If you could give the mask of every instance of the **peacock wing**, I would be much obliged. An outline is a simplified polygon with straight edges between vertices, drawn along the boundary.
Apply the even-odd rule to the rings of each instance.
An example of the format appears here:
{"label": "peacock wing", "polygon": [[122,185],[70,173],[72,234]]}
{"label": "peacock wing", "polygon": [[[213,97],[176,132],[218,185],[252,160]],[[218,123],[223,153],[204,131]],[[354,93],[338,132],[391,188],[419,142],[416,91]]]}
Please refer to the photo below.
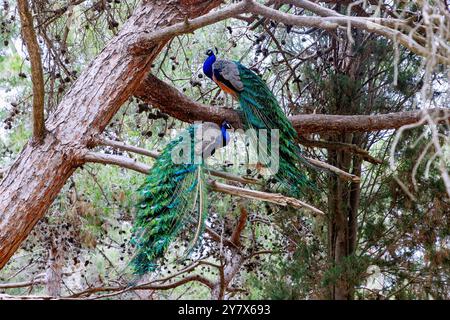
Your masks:
{"label": "peacock wing", "polygon": [[213,71],[213,75],[216,82],[220,82],[236,92],[239,92],[243,90],[244,86],[241,80],[239,71],[238,66],[235,62],[232,61],[219,59],[212,65]]}

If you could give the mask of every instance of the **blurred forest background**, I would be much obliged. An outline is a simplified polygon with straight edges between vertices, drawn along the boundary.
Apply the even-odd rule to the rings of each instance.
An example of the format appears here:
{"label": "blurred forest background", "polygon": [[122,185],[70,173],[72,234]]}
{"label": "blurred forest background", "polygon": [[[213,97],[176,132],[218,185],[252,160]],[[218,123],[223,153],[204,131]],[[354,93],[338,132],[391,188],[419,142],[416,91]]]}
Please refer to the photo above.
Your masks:
{"label": "blurred forest background", "polygon": [[[432,126],[413,125],[404,129],[309,133],[302,136],[303,148],[308,156],[331,164],[360,177],[362,181],[342,181],[306,168],[322,191],[308,194],[302,199],[325,212],[325,216],[312,216],[307,212],[211,191],[208,228],[201,245],[186,261],[177,261],[179,250],[187,243],[182,237],[174,244],[161,268],[140,280],[141,287],[128,288],[133,279],[128,266],[134,250],[130,242],[130,232],[137,200],[137,188],[143,183],[145,175],[119,166],[85,163],[71,176],[47,212],[0,273],[0,294],[12,296],[131,299],[320,299],[338,298],[359,299],[450,299],[450,202],[443,174],[449,167],[449,124],[447,119]],[[203,75],[201,68],[207,49],[217,47],[219,57],[240,61],[254,70],[268,83],[286,114],[371,115],[412,111],[427,108],[447,108],[450,102],[449,69],[444,65],[434,64],[391,39],[356,28],[329,31],[319,28],[288,25],[253,15],[240,15],[171,39],[152,64],[151,73],[194,100],[209,105],[235,107],[234,103]],[[136,0],[39,0],[29,2],[41,54],[45,89],[45,116],[51,115],[73,83],[118,32],[140,3]],[[1,0],[0,16],[0,175],[4,174],[32,135],[32,84],[28,54],[21,36],[18,8],[15,1]],[[187,124],[134,97],[130,97],[122,106],[102,134],[104,138],[159,152],[173,136],[173,129],[185,128]],[[365,17],[377,13],[382,17],[398,14],[414,22],[424,20],[424,10],[433,10],[426,3],[439,2],[440,9],[449,10],[445,1],[364,1],[311,1],[341,14]],[[217,170],[264,181],[255,168],[221,163],[220,152],[210,164]],[[346,220],[346,250],[339,260],[335,260],[336,220],[342,215]],[[108,146],[95,147],[97,152],[128,157],[151,166],[153,158]],[[310,16],[312,12],[282,1],[270,1],[267,5],[282,12]],[[448,12],[444,24],[448,36],[450,28]]]}

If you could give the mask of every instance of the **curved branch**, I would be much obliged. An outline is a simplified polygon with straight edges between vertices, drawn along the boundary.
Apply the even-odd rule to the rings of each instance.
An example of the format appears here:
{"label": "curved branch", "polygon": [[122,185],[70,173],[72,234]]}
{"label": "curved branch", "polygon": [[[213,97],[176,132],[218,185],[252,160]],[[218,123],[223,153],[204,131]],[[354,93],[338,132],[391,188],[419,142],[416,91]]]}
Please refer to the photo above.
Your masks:
{"label": "curved branch", "polygon": [[225,184],[215,181],[210,181],[209,186],[211,190],[228,194],[240,197],[245,198],[268,202],[283,206],[290,206],[296,208],[304,208],[309,210],[313,212],[313,215],[316,214],[324,215],[324,212],[306,203],[294,198],[284,196],[278,193],[270,193],[233,186]]}
{"label": "curved branch", "polygon": [[219,125],[226,119],[235,128],[242,128],[242,124],[238,112],[230,108],[226,108],[218,106],[211,106],[197,102],[183,94],[175,87],[161,80],[153,74],[149,74],[143,81],[134,93],[135,96],[144,101],[159,109],[163,112],[182,121],[190,123],[197,121],[207,121],[216,123]]}
{"label": "curved branch", "polygon": [[188,17],[182,22],[160,29],[158,29],[151,33],[143,32],[142,36],[137,38],[137,41],[131,46],[130,51],[136,55],[143,54],[157,42],[164,41],[168,41],[169,39],[182,34],[191,33],[198,29],[221,21],[227,19],[237,16],[246,12],[251,2],[247,0],[239,3],[228,6],[225,8],[209,14],[189,20]]}

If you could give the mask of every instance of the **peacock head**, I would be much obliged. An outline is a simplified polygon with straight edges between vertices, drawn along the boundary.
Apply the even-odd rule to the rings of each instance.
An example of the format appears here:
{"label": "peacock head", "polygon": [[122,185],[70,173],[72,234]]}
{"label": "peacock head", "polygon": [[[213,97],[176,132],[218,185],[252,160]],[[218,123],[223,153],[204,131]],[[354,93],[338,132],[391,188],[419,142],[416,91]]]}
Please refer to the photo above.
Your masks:
{"label": "peacock head", "polygon": [[[213,65],[216,60],[216,57],[214,52],[212,49],[208,49],[206,52],[207,57],[203,64],[203,71],[206,76],[211,79],[212,79],[213,71]],[[217,48],[214,49],[216,49],[216,53],[218,52]]]}
{"label": "peacock head", "polygon": [[227,130],[231,130],[233,128],[230,123],[226,120],[224,120],[221,125],[221,129],[222,135],[223,146],[225,146],[229,143],[230,137],[229,131],[228,133]]}
{"label": "peacock head", "polygon": [[230,123],[226,120],[224,120],[221,125],[221,127],[225,129],[226,130],[232,129],[232,127]]}
{"label": "peacock head", "polygon": [[206,52],[206,54],[209,58],[210,57],[215,55],[213,50],[212,49],[208,49]]}

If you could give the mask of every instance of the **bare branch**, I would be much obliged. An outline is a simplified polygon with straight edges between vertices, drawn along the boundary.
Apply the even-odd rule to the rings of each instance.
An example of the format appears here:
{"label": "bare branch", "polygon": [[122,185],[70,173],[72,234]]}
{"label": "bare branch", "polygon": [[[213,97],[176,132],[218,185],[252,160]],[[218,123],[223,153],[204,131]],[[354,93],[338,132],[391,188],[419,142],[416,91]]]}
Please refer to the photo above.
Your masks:
{"label": "bare branch", "polygon": [[21,288],[28,287],[36,285],[40,285],[45,284],[45,279],[43,278],[39,278],[31,281],[27,281],[14,283],[8,283],[0,284],[0,289],[4,290],[5,289]]}
{"label": "bare branch", "polygon": [[248,212],[246,208],[243,204],[240,204],[240,214],[237,225],[236,226],[230,239],[230,241],[236,245],[238,248],[241,244],[241,241],[240,243],[242,231],[244,230],[247,221],[248,213]]}
{"label": "bare branch", "polygon": [[360,177],[357,176],[346,172],[336,167],[329,164],[312,158],[306,157],[305,158],[312,164],[330,171],[336,174],[343,180],[351,181],[356,182],[360,182]]}
{"label": "bare branch", "polygon": [[149,283],[142,284],[134,286],[126,287],[121,286],[115,287],[101,287],[91,288],[79,293],[73,295],[67,298],[77,298],[83,296],[91,295],[100,292],[115,292],[115,294],[111,294],[103,295],[92,297],[94,299],[99,299],[109,297],[115,295],[122,294],[130,291],[141,290],[167,290],[175,288],[190,282],[195,281],[200,283],[211,289],[213,287],[213,283],[207,279],[199,275],[193,275],[181,279],[178,281],[166,284],[156,285]]}
{"label": "bare branch", "polygon": [[283,206],[291,206],[295,208],[304,208],[309,210],[316,214],[324,215],[324,212],[312,206],[297,199],[284,196],[278,193],[270,193],[242,188],[225,184],[215,181],[210,181],[209,184],[210,188],[214,191],[221,192],[240,197],[245,198],[257,200],[264,201],[276,204]]}
{"label": "bare branch", "polygon": [[18,0],[18,9],[21,21],[21,25],[22,35],[29,55],[31,66],[31,75],[33,94],[33,138],[36,143],[42,143],[45,134],[44,115],[44,83],[42,65],[39,46],[37,40],[33,25],[33,19],[28,4],[28,0]]}
{"label": "bare branch", "polygon": [[161,80],[153,74],[149,74],[134,93],[135,96],[157,108],[173,117],[185,122],[192,123],[196,121],[207,121],[217,123],[219,126],[225,119],[232,124],[234,128],[242,128],[242,124],[238,113],[234,109],[215,106],[210,106],[195,101],[183,94],[175,87]]}
{"label": "bare branch", "polygon": [[136,171],[147,175],[151,168],[151,167],[147,165],[137,161],[137,160],[126,157],[114,155],[92,152],[87,152],[84,157],[84,161],[88,162],[104,164],[108,164],[117,165],[121,167]]}
{"label": "bare branch", "polygon": [[152,158],[156,158],[160,155],[157,151],[153,151],[138,147],[126,144],[124,142],[116,141],[109,139],[97,138],[93,140],[93,144],[97,145],[108,146],[115,148],[120,150],[127,151],[151,157]]}
{"label": "bare branch", "polygon": [[[431,53],[424,47],[417,42],[417,37],[411,37],[394,28],[386,26],[383,19],[375,19],[360,17],[347,16],[338,14],[339,15],[317,17],[313,16],[298,16],[271,9],[252,0],[248,8],[250,12],[264,16],[264,17],[290,25],[313,27],[329,30],[334,30],[339,27],[343,27],[347,28],[349,25],[353,27],[383,36],[394,41],[398,41],[401,45],[413,52],[424,57],[429,57]],[[435,54],[436,58],[440,63],[450,65],[450,60],[444,46],[443,54]],[[398,24],[404,21],[389,21]],[[406,22],[403,27],[407,27]],[[322,15],[326,12],[320,12]]]}
{"label": "bare branch", "polygon": [[145,284],[134,286],[126,287],[122,286],[114,287],[97,287],[88,289],[70,296],[64,297],[40,296],[18,296],[12,295],[0,294],[0,300],[84,300],[87,298],[81,298],[82,296],[86,296],[101,292],[115,292],[112,294],[110,294],[95,296],[90,299],[99,299],[125,293],[130,291],[141,290],[167,290],[175,288],[190,282],[195,281],[200,283],[211,289],[213,288],[214,284],[207,279],[199,275],[193,275],[184,278],[172,283],[159,285]]}
{"label": "bare branch", "polygon": [[[283,195],[276,193],[270,193],[247,189],[233,186],[217,182],[218,181],[209,181],[208,184],[211,190],[241,197],[251,199],[269,202],[284,206],[291,206],[297,208],[305,208],[317,214],[324,214],[322,211],[297,199],[283,196]],[[146,174],[150,171],[151,167],[132,159],[126,157],[92,152],[86,152],[84,159],[87,162],[116,165],[145,174]]]}
{"label": "bare branch", "polygon": [[297,115],[290,118],[294,126],[304,132],[364,132],[397,129],[405,125],[412,124],[417,122],[426,114],[430,114],[433,118],[444,114],[446,119],[450,119],[450,113],[448,109],[430,109],[392,113],[376,115],[325,115],[319,114]]}
{"label": "bare branch", "polygon": [[253,178],[237,176],[230,173],[225,172],[211,169],[207,169],[208,172],[213,176],[224,179],[237,182],[244,184],[251,184],[262,185],[262,182],[258,180]]}
{"label": "bare branch", "polygon": [[381,164],[384,162],[381,160],[373,157],[365,150],[357,146],[357,145],[339,142],[332,142],[321,140],[310,140],[300,137],[300,143],[305,146],[324,148],[328,149],[337,150],[345,150],[353,153],[358,155],[363,159],[374,164]]}
{"label": "bare branch", "polygon": [[129,50],[135,54],[145,54],[146,50],[154,45],[155,42],[166,41],[178,35],[190,33],[198,29],[241,14],[245,13],[249,3],[247,0],[242,2],[228,6],[225,8],[191,20],[187,19],[183,22],[172,25],[165,28],[156,30],[149,34],[144,32],[142,36],[138,38],[135,44]]}

